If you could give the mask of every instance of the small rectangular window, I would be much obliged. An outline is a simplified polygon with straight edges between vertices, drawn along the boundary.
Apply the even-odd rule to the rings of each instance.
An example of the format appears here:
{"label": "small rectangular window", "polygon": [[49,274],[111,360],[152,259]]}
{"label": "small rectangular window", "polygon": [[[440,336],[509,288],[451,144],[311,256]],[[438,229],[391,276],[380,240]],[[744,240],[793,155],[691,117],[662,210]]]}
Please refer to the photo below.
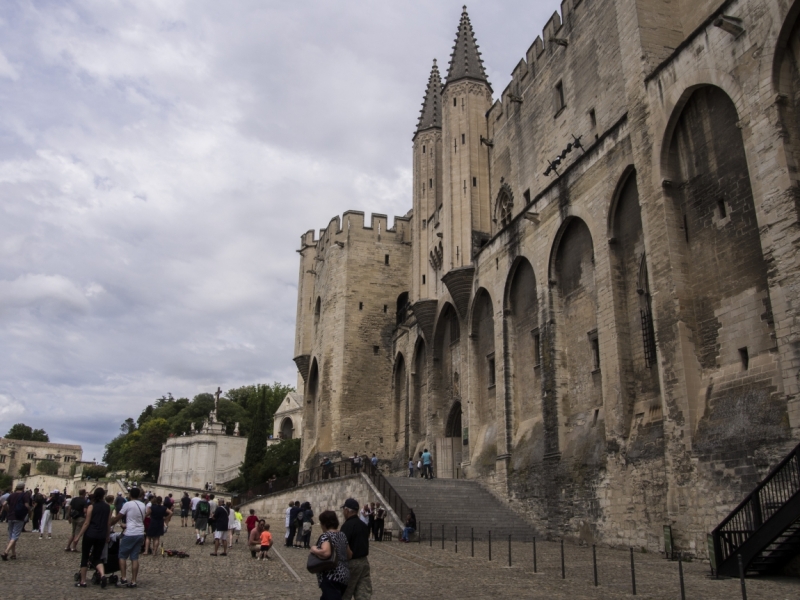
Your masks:
{"label": "small rectangular window", "polygon": [[0,455],[0,463],[5,463],[6,461],[6,455]]}
{"label": "small rectangular window", "polygon": [[472,178],[472,183],[473,187],[477,187],[477,178],[475,177]]}
{"label": "small rectangular window", "polygon": [[747,347],[739,348],[739,352],[743,370],[749,370],[749,355]]}
{"label": "small rectangular window", "polygon": [[27,459],[31,460],[35,458],[35,454],[33,453],[28,453],[27,455]]}
{"label": "small rectangular window", "polygon": [[384,263],[385,265],[389,265],[389,256],[387,253],[384,258]]}
{"label": "small rectangular window", "polygon": [[429,188],[433,189],[432,188],[432,178],[430,178],[429,181]]}
{"label": "small rectangular window", "polygon": [[600,370],[600,354],[599,341],[597,333],[597,330],[592,330],[588,335],[592,356],[593,372],[596,372]]}
{"label": "small rectangular window", "polygon": [[597,423],[599,415],[599,409],[595,409],[594,411],[594,415],[593,420],[592,427],[595,427]]}
{"label": "small rectangular window", "polygon": [[526,204],[526,205],[530,203],[531,199],[530,189],[526,189],[523,193],[524,200]]}
{"label": "small rectangular window", "polygon": [[457,106],[457,98],[454,98],[454,106]]}
{"label": "small rectangular window", "polygon": [[689,243],[688,219],[688,218],[686,214],[684,214],[683,217],[683,222],[685,238],[686,243]]}
{"label": "small rectangular window", "polygon": [[533,341],[533,349],[534,367],[540,366],[541,362],[541,351],[540,344],[541,342],[539,330],[538,328],[532,331]]}
{"label": "small rectangular window", "polygon": [[423,145],[423,153],[426,153],[426,147],[427,146]]}
{"label": "small rectangular window", "polygon": [[462,143],[463,146],[465,143],[465,135],[463,132],[461,135]]}
{"label": "small rectangular window", "polygon": [[594,109],[591,109],[589,112],[590,121],[592,129],[593,128],[595,128],[597,124],[596,118],[596,114]]}
{"label": "small rectangular window", "polygon": [[718,199],[717,201],[717,205],[720,219],[725,219],[727,215],[727,211],[725,203],[723,199]]}
{"label": "small rectangular window", "polygon": [[563,86],[563,82],[559,81],[556,85],[554,89],[554,106],[556,114],[557,114],[565,107],[565,103]]}
{"label": "small rectangular window", "polygon": [[426,281],[426,276],[424,275],[422,275],[422,284],[425,285]]}
{"label": "small rectangular window", "polygon": [[363,310],[363,302],[359,302],[359,310]]}
{"label": "small rectangular window", "polygon": [[373,352],[375,355],[379,354],[380,348],[379,346],[373,346]]}
{"label": "small rectangular window", "polygon": [[487,356],[487,360],[488,376],[487,378],[488,382],[488,387],[496,386],[495,370],[496,368],[495,357],[494,353]]}
{"label": "small rectangular window", "polygon": [[386,313],[388,312],[388,305],[384,305],[383,308],[383,312]]}

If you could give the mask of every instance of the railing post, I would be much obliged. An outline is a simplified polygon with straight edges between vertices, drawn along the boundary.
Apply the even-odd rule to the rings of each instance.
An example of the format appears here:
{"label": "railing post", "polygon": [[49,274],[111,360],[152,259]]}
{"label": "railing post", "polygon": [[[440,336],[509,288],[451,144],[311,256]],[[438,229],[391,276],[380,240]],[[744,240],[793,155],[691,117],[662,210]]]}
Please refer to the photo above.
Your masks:
{"label": "railing post", "polygon": [[471,557],[474,557],[474,528],[471,528]]}
{"label": "railing post", "polygon": [[594,586],[597,587],[598,585],[598,573],[597,569],[596,550],[596,546],[594,543],[592,546],[593,568],[594,582]]}
{"label": "railing post", "polygon": [[442,524],[442,536],[441,540],[442,546],[442,550],[444,550],[445,544],[445,526],[446,525]]}
{"label": "railing post", "polygon": [[537,566],[536,545],[536,538],[534,535],[533,540],[533,567],[534,573],[537,573]]}
{"label": "railing post", "polygon": [[562,579],[565,579],[565,565],[564,548],[564,544],[563,537],[560,542],[561,560],[561,565]]}
{"label": "railing post", "polygon": [[680,553],[679,554],[678,559],[679,573],[681,600],[686,600],[685,595],[684,577],[682,565],[682,557]]}
{"label": "railing post", "polygon": [[636,588],[635,568],[634,563],[634,551],[632,547],[630,549],[631,577],[632,585],[632,595],[637,595]]}
{"label": "railing post", "polygon": [[492,559],[492,551],[491,553],[492,548],[491,541],[491,530],[489,530],[488,533],[488,549],[489,561],[493,560]]}
{"label": "railing post", "polygon": [[457,526],[455,526],[454,533],[454,549],[455,553],[458,553],[458,537],[457,532],[458,534]]}
{"label": "railing post", "polygon": [[510,568],[512,565],[512,557],[511,538],[511,534],[509,534],[508,537],[508,567]]}
{"label": "railing post", "polygon": [[737,555],[738,562],[738,566],[740,581],[742,600],[747,600],[746,586],[745,581],[745,573],[743,561],[741,554]]}
{"label": "railing post", "polygon": [[429,526],[429,544],[431,548],[432,546],[432,523],[430,523]]}

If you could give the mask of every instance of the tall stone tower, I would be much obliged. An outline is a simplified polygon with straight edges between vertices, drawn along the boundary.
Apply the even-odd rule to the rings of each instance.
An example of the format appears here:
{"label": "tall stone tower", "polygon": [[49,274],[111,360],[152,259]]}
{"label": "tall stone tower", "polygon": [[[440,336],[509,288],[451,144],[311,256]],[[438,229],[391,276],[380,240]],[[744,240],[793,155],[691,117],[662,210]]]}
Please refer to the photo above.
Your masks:
{"label": "tall stone tower", "polygon": [[436,60],[434,59],[416,131],[413,140],[413,228],[415,235],[413,250],[413,271],[411,301],[435,297],[437,287],[439,283],[436,273],[436,263],[441,264],[443,251],[441,238],[440,209],[442,205],[442,138],[441,99],[442,83]]}
{"label": "tall stone tower", "polygon": [[443,192],[444,199],[443,232],[443,262],[442,273],[471,264],[474,253],[490,237],[491,223],[489,192],[489,160],[487,147],[480,140],[487,137],[486,113],[492,106],[492,90],[487,78],[466,8],[464,7],[451,57],[446,81],[442,94]]}

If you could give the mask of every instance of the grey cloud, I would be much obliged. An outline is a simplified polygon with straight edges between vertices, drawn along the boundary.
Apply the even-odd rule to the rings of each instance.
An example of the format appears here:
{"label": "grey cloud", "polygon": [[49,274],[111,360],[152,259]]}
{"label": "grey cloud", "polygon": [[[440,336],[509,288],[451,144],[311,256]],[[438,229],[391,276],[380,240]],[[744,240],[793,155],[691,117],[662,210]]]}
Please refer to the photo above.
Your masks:
{"label": "grey cloud", "polygon": [[[146,2],[122,4],[93,0],[10,3],[0,22],[0,293],[0,435],[19,419],[44,428],[57,440],[84,443],[87,457],[101,457],[103,443],[116,434],[119,423],[168,391],[179,397],[261,381],[297,381],[292,357],[299,235],[350,209],[401,215],[410,210],[411,141],[432,57],[447,65],[462,3],[287,2]],[[519,1],[501,4],[487,1],[470,5],[470,13],[496,94],[502,91],[511,72],[558,3]]]}

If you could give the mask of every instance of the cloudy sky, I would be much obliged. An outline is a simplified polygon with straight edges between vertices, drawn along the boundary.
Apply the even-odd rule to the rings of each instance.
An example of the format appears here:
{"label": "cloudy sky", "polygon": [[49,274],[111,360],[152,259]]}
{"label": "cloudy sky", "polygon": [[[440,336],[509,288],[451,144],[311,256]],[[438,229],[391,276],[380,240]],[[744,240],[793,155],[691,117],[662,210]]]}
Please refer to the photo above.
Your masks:
{"label": "cloudy sky", "polygon": [[[292,358],[300,233],[325,226],[333,215],[351,209],[400,215],[411,207],[411,140],[433,57],[445,73],[460,14],[461,2],[402,1],[142,0],[5,0],[0,11],[0,436],[16,421],[46,429],[53,441],[83,444],[85,459],[102,458],[103,445],[117,433],[119,424],[168,391],[177,397],[259,382],[296,383]],[[503,91],[512,70],[559,4],[554,0],[473,2],[468,9],[496,95]]]}

